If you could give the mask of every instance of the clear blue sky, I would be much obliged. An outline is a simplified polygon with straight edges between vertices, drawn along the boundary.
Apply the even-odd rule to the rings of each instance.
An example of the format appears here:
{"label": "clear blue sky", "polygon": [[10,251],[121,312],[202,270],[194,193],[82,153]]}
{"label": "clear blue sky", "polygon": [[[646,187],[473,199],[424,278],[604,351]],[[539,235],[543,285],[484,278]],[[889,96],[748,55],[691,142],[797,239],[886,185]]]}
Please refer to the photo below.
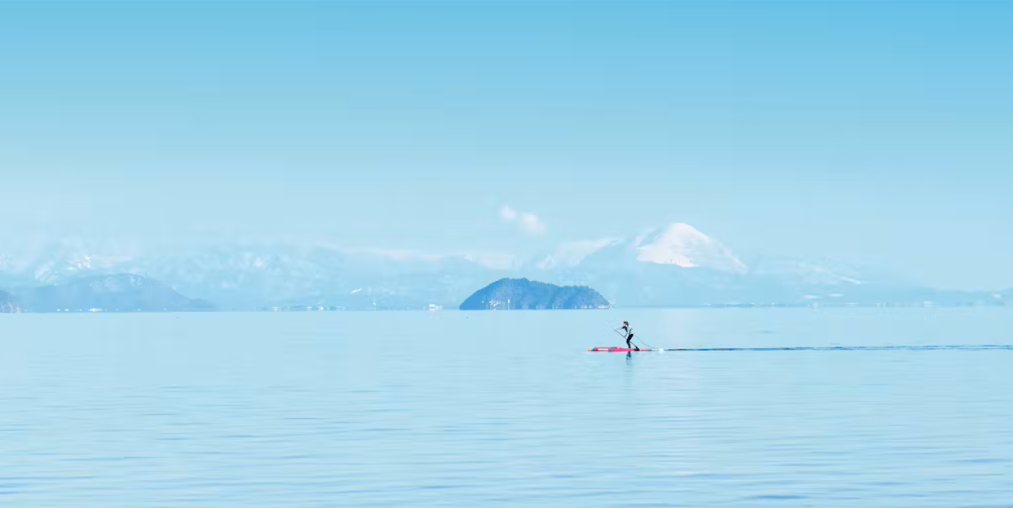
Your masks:
{"label": "clear blue sky", "polygon": [[[931,284],[965,288],[1002,288],[1013,284],[1013,2],[491,2],[108,2],[0,2],[0,199],[6,212],[0,245],[29,237],[105,237],[135,242],[254,238],[435,251],[488,250],[536,251],[563,241],[634,234],[647,225],[687,221],[747,256],[760,253],[828,256],[878,266]],[[502,205],[536,214],[545,231],[536,236],[500,218]]]}

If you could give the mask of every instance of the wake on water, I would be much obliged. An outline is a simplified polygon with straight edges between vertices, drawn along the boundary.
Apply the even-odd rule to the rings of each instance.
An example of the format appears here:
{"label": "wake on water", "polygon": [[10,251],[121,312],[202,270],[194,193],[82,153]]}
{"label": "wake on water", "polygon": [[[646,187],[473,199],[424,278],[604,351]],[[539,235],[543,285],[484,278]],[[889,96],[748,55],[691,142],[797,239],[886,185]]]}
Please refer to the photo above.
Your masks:
{"label": "wake on water", "polygon": [[700,348],[652,348],[645,351],[686,352],[749,351],[861,351],[907,350],[921,351],[936,350],[1013,350],[1013,345],[1003,344],[983,344],[979,345],[897,345],[875,346],[797,346],[775,347],[722,347]]}

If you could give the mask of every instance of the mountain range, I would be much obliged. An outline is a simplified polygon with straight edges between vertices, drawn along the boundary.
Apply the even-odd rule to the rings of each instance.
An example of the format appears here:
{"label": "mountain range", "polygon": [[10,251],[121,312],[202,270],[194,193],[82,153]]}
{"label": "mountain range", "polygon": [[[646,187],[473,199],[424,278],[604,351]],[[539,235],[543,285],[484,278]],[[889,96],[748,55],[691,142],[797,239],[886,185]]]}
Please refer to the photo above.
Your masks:
{"label": "mountain range", "polygon": [[717,239],[708,236],[687,224],[675,223],[632,236],[566,243],[547,255],[524,258],[506,255],[427,254],[405,251],[360,250],[282,245],[226,246],[182,253],[130,254],[63,248],[42,249],[27,255],[0,254],[0,289],[70,283],[85,277],[131,273],[161,282],[174,291],[216,304],[220,308],[250,309],[260,307],[308,305],[356,309],[390,309],[421,308],[431,303],[456,308],[468,295],[498,279],[524,277],[561,285],[594,287],[615,306],[797,305],[958,304],[1002,304],[1004,293],[947,291],[924,287],[865,269],[858,269],[833,260],[775,257],[744,260]]}

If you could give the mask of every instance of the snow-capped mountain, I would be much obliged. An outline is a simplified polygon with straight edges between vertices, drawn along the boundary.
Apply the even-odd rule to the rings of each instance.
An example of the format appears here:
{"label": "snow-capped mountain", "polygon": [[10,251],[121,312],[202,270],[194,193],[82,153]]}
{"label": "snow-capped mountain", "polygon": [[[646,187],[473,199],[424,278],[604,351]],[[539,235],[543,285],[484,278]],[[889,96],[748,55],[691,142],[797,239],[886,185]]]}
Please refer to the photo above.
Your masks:
{"label": "snow-capped mountain", "polygon": [[702,233],[690,225],[682,223],[674,223],[656,233],[650,241],[637,247],[637,261],[674,265],[685,268],[695,268],[700,267],[732,272],[743,273],[748,269],[745,264],[720,242]]}
{"label": "snow-capped mountain", "polygon": [[[0,254],[0,274],[6,274],[7,278],[14,277],[24,283],[35,282],[46,284],[50,284],[69,279],[81,274],[85,274],[115,265],[124,259],[120,258],[101,256],[61,247],[43,251],[37,251],[15,256],[8,254]],[[0,277],[0,282],[6,280]]]}
{"label": "snow-capped mountain", "polygon": [[345,249],[281,245],[227,246],[180,253],[130,254],[63,247],[36,249],[25,255],[0,254],[0,289],[63,283],[90,275],[135,274],[161,281],[187,296],[207,300],[222,308],[247,308],[281,305],[331,305],[348,308],[419,308],[431,303],[453,308],[474,291],[504,277],[526,278],[563,285],[588,285],[614,303],[625,306],[661,306],[749,303],[862,302],[919,301],[940,298],[941,294],[832,261],[768,257],[745,262],[719,241],[686,224],[677,223],[625,238],[616,237],[565,243],[549,255],[528,259],[502,254],[431,254],[408,251]]}
{"label": "snow-capped mountain", "polygon": [[652,228],[634,237],[624,238],[606,238],[598,240],[566,243],[538,263],[538,267],[543,269],[566,268],[590,264],[626,264],[636,262],[672,265],[684,268],[705,268],[738,273],[747,272],[747,266],[721,242],[706,235],[688,224],[674,223],[662,228]]}

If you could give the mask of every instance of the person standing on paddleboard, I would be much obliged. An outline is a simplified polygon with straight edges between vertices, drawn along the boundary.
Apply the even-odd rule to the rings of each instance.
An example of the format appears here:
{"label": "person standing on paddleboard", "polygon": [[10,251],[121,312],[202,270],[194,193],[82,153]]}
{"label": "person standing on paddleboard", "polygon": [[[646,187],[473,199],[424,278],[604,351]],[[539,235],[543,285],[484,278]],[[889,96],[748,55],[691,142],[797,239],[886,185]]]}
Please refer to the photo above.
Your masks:
{"label": "person standing on paddleboard", "polygon": [[621,329],[623,333],[626,338],[627,348],[631,348],[639,352],[639,347],[630,343],[634,335],[633,330],[628,321],[624,321]]}

